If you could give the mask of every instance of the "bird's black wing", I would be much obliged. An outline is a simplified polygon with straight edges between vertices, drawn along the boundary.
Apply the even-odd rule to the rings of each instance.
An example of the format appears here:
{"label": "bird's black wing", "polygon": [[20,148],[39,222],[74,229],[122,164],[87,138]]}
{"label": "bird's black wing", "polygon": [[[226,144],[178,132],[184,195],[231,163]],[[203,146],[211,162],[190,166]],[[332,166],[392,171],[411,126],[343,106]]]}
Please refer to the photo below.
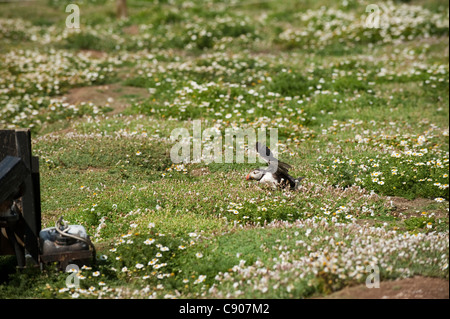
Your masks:
{"label": "bird's black wing", "polygon": [[294,188],[296,184],[295,179],[291,176],[290,176],[288,172],[291,167],[289,164],[282,162],[275,158],[273,154],[268,147],[258,142],[256,144],[256,149],[260,156],[266,161],[267,161],[269,166],[266,171],[272,173],[279,182],[284,181],[284,183],[289,183],[290,187]]}
{"label": "bird's black wing", "polygon": [[269,165],[269,169],[274,173],[278,171],[279,170],[284,170],[287,174],[288,170],[292,167],[288,164],[280,161],[273,156],[273,154],[268,147],[261,143],[257,142],[256,143],[256,149],[259,154]]}
{"label": "bird's black wing", "polygon": [[288,183],[292,190],[293,189],[296,187],[297,183],[297,181],[286,171],[282,169],[279,169],[278,171],[274,173],[274,177],[283,185],[287,187]]}

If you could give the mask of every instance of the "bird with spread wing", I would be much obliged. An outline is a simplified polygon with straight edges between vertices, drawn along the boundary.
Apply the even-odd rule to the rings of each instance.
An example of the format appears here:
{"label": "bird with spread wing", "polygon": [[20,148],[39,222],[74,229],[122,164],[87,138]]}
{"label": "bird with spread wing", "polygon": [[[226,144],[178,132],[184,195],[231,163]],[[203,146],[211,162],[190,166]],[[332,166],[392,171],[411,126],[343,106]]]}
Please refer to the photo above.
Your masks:
{"label": "bird with spread wing", "polygon": [[256,142],[256,149],[258,153],[268,164],[268,168],[262,168],[256,169],[251,172],[246,176],[246,180],[255,180],[273,187],[279,187],[284,188],[288,186],[293,190],[298,188],[299,184],[303,177],[297,178],[292,177],[288,172],[292,166],[286,163],[282,162],[275,158],[269,148],[263,144]]}

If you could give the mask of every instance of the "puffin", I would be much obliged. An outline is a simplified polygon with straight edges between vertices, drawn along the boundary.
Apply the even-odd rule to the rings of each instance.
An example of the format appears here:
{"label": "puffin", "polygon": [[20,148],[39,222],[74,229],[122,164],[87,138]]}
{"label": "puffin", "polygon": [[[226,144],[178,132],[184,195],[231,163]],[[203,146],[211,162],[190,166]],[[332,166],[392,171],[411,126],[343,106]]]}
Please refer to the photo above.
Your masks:
{"label": "puffin", "polygon": [[246,180],[254,180],[259,181],[259,183],[268,185],[274,188],[279,187],[284,188],[289,187],[292,191],[298,188],[300,181],[305,177],[296,178],[292,177],[288,172],[292,166],[286,163],[280,161],[273,156],[273,154],[268,147],[261,143],[257,142],[256,145],[256,149],[258,153],[268,164],[268,168],[263,168],[255,169],[246,176]]}

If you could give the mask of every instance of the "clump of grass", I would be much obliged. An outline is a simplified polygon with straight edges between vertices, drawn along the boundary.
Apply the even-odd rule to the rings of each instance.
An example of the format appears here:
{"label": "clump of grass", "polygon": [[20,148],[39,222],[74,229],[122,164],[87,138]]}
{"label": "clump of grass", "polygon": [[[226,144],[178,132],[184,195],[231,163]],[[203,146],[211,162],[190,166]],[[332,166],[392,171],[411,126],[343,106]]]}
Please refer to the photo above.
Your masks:
{"label": "clump of grass", "polygon": [[273,78],[268,88],[270,91],[279,93],[283,96],[299,96],[308,95],[312,87],[314,88],[317,82],[308,80],[305,76],[297,72],[293,72],[289,70],[289,71],[280,72]]}
{"label": "clump of grass", "polygon": [[[33,127],[33,151],[40,159],[43,226],[51,226],[60,214],[71,223],[84,225],[97,247],[98,263],[79,268],[79,287],[66,287],[66,277],[72,276],[49,265],[41,272],[14,272],[14,259],[0,257],[0,297],[63,298],[306,298],[316,294],[327,294],[348,285],[363,284],[368,275],[367,266],[378,266],[383,280],[423,275],[448,279],[448,62],[444,56],[449,42],[439,37],[448,34],[448,6],[389,3],[389,13],[396,17],[388,29],[370,29],[362,26],[364,7],[352,0],[332,6],[324,2],[237,4],[165,1],[155,4],[129,1],[130,18],[117,21],[113,8],[101,0],[83,1],[82,32],[69,32],[62,23],[47,27],[50,21],[58,21],[67,0],[51,0],[51,5],[29,18],[30,7],[23,11],[8,3],[0,13],[0,38],[6,43],[0,49],[0,127]],[[292,164],[292,176],[306,176],[297,191],[273,189],[245,180],[247,172],[263,163],[172,163],[169,155],[171,130],[178,128],[192,129],[192,119],[202,119],[202,128],[211,127],[222,136],[229,128],[278,128],[279,159]],[[110,83],[120,77],[124,84],[148,89],[150,99],[132,101],[132,107],[109,114],[105,103],[72,105],[59,98],[71,88]],[[385,195],[413,198],[429,197],[437,200],[415,212],[395,210]]]}
{"label": "clump of grass", "polygon": [[361,157],[357,155],[353,158],[336,158],[326,161],[320,165],[324,171],[329,174],[331,183],[343,186],[358,185],[381,194],[391,196],[400,196],[411,199],[421,197],[434,199],[437,198],[449,199],[449,193],[448,188],[449,182],[448,167],[449,163],[448,154],[447,155],[439,150],[434,150],[430,152],[425,148],[418,150],[394,151],[390,154],[378,155],[374,157]]}
{"label": "clump of grass", "polygon": [[101,37],[89,32],[75,32],[68,35],[65,40],[64,47],[68,49],[83,50],[109,51],[114,50],[117,44],[115,42],[112,38],[105,36],[101,36]]}

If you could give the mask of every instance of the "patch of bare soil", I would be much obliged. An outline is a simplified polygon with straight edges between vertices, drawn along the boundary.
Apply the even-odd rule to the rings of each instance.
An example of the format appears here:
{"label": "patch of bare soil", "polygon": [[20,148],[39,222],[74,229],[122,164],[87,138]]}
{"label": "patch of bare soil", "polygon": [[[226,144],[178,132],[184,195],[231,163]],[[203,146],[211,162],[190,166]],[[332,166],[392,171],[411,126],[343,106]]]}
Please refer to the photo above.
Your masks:
{"label": "patch of bare soil", "polygon": [[[390,197],[386,199],[388,205],[392,206],[395,209],[394,214],[398,214],[401,213],[409,217],[413,216],[417,216],[417,211],[421,211],[430,206],[436,204],[435,200],[423,198],[417,198],[413,200],[409,200],[401,197]],[[447,214],[445,211],[435,210],[434,212],[437,217],[441,217]]]}
{"label": "patch of bare soil", "polygon": [[337,292],[321,298],[322,299],[449,299],[449,281],[444,279],[416,276],[416,277],[392,281],[382,281],[379,288],[368,288],[364,285],[360,285],[351,287],[347,287]]}
{"label": "patch of bare soil", "polygon": [[193,177],[194,176],[197,177],[205,175],[208,175],[210,172],[208,168],[196,168],[198,169],[193,169],[191,173]]}
{"label": "patch of bare soil", "polygon": [[104,58],[107,56],[107,53],[102,51],[94,50],[80,50],[79,53],[87,56],[91,58],[99,59]]}
{"label": "patch of bare soil", "polygon": [[136,25],[130,25],[132,26],[125,27],[123,28],[123,32],[130,35],[135,35],[139,34],[139,27]]}
{"label": "patch of bare soil", "polygon": [[397,209],[397,210],[401,210],[405,211],[407,210],[414,209],[426,206],[434,203],[434,201],[430,199],[420,198],[418,198],[413,200],[409,200],[401,197],[390,197],[390,200],[392,203]]}
{"label": "patch of bare soil", "polygon": [[130,105],[129,99],[130,97],[143,98],[148,97],[149,93],[147,89],[128,86],[123,86],[119,84],[110,84],[108,85],[92,86],[76,88],[71,89],[68,93],[63,96],[63,99],[67,102],[71,104],[77,105],[83,102],[87,103],[91,102],[96,105],[101,106],[110,106],[113,110],[110,114],[115,114],[119,113],[125,109]]}

